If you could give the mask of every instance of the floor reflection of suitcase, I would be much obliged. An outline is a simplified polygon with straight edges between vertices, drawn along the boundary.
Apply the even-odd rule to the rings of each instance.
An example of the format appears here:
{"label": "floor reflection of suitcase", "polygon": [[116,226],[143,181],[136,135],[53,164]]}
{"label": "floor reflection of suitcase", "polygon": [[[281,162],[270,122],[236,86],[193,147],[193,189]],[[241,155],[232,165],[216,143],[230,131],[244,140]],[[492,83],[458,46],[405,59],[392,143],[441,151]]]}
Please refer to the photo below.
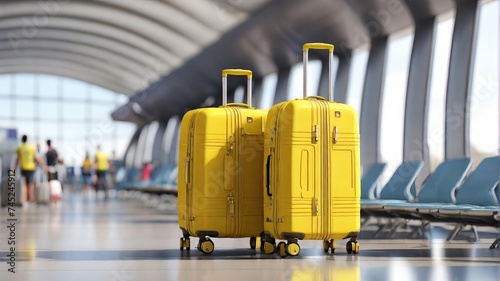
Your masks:
{"label": "floor reflection of suitcase", "polygon": [[47,177],[44,171],[38,168],[35,172],[35,197],[37,204],[41,204],[41,205],[50,203],[50,191],[49,184],[47,180]]}
{"label": "floor reflection of suitcase", "polygon": [[[323,240],[324,252],[335,251],[335,239],[351,238],[346,244],[347,253],[358,253],[359,247],[357,240],[360,227],[360,164],[358,123],[356,112],[348,105],[327,101],[317,96],[307,97],[304,90],[305,98],[283,102],[272,107],[269,111],[265,132],[265,142],[264,155],[265,159],[264,216],[263,249],[268,255],[277,251],[283,257],[287,255],[297,256],[301,250],[297,240]],[[304,73],[307,74],[307,50],[311,48],[328,49],[330,56],[330,73],[333,54],[333,45],[315,43],[304,45]],[[276,245],[275,239],[287,240]],[[333,94],[331,86],[329,96],[333,101]]]}
{"label": "floor reflection of suitcase", "polygon": [[61,199],[62,195],[62,187],[60,181],[56,180],[51,180],[50,182],[49,180],[50,196],[50,201],[53,202],[57,202]]}
{"label": "floor reflection of suitcase", "polygon": [[[199,237],[198,250],[209,255],[214,249],[214,244],[209,237],[250,237],[251,248],[260,248],[260,239],[256,239],[262,231],[262,208],[263,132],[267,111],[251,108],[251,70],[223,70],[223,106],[216,108],[206,108],[189,111],[183,118],[180,131],[178,182],[178,221],[183,234],[180,243],[181,250],[190,248],[190,236]],[[227,104],[227,75],[246,75],[248,79],[248,104]]]}

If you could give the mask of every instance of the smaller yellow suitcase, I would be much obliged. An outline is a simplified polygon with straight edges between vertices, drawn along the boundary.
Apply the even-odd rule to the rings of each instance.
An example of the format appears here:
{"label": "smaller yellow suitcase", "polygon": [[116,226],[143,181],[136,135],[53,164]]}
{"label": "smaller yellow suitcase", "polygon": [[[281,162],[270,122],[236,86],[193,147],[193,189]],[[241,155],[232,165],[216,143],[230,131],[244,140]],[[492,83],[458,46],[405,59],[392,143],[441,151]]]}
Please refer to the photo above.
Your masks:
{"label": "smaller yellow suitcase", "polygon": [[[335,252],[335,239],[351,238],[346,245],[347,252],[357,254],[359,250],[357,239],[360,229],[360,148],[357,116],[353,108],[348,105],[333,102],[332,79],[330,75],[329,102],[318,96],[306,96],[307,58],[309,48],[328,49],[330,58],[330,74],[333,55],[333,45],[318,43],[304,44],[304,98],[283,102],[274,106],[269,110],[265,132],[264,163],[264,231],[262,235],[264,252],[270,254],[276,251],[283,257],[287,255],[296,256],[300,251],[299,240],[322,240],[325,252]],[[276,246],[276,239],[286,240]]]}
{"label": "smaller yellow suitcase", "polygon": [[[214,249],[214,244],[210,237],[224,238],[250,237],[250,248],[259,248],[261,239],[257,239],[262,231],[263,213],[262,207],[263,131],[268,111],[251,108],[252,71],[247,70],[229,69],[223,71],[223,106],[216,108],[205,108],[192,110],[185,114],[181,123],[179,153],[178,190],[178,219],[183,235],[180,241],[180,249],[190,249],[190,236],[200,237],[197,249],[209,255]],[[227,103],[227,75],[246,75],[248,79],[248,104]]]}

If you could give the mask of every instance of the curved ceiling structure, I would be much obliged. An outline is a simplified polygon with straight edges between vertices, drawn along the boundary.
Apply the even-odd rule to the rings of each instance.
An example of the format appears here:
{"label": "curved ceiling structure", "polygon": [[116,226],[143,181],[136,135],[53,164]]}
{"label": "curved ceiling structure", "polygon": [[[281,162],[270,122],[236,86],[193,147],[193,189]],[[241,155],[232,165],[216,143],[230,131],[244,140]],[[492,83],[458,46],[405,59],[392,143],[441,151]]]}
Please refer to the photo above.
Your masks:
{"label": "curved ceiling structure", "polygon": [[166,0],[162,1],[80,0],[69,1],[57,0],[42,1],[10,0],[0,2],[0,73],[31,72],[62,75],[101,86],[113,91],[131,95],[143,89],[180,66],[204,49],[215,42],[227,31],[246,19],[249,14],[268,0],[259,0],[244,4],[240,1],[220,0]]}
{"label": "curved ceiling structure", "polygon": [[[335,44],[335,52],[337,56],[349,56],[353,49],[369,44],[375,40],[382,39],[398,31],[414,27],[416,19],[429,18],[451,10],[456,6],[454,0],[443,0],[439,1],[427,0],[416,1],[412,0],[341,0],[319,1],[293,0],[273,0],[260,7],[245,21],[227,32],[217,41],[144,91],[132,97],[129,103],[123,109],[130,108],[130,103],[137,103],[147,115],[143,114],[143,118],[149,122],[156,120],[167,121],[172,115],[182,115],[187,110],[200,106],[208,97],[220,97],[220,70],[226,68],[242,68],[253,69],[254,79],[260,79],[271,73],[289,69],[292,65],[301,61],[302,55],[302,44],[306,42],[326,42]],[[131,119],[121,118],[127,114],[113,115],[114,120],[136,122]],[[230,80],[228,89],[234,89],[237,85]],[[252,1],[228,1],[227,3],[239,3]]]}
{"label": "curved ceiling structure", "polygon": [[454,8],[455,0],[372,0],[341,0],[319,1],[293,0],[160,0],[134,1],[112,0],[49,0],[43,1],[7,0],[0,2],[0,74],[25,72],[61,75],[104,87],[113,91],[131,96],[130,102],[112,116],[116,119],[138,123],[159,120],[167,121],[172,115],[182,114],[187,109],[198,106],[211,97],[218,97],[220,85],[219,69],[231,67],[251,68],[256,79],[289,67],[301,60],[301,44],[308,41],[322,41],[336,44],[336,55],[349,54],[355,48],[368,44],[373,40],[413,26],[415,20],[434,16]]}

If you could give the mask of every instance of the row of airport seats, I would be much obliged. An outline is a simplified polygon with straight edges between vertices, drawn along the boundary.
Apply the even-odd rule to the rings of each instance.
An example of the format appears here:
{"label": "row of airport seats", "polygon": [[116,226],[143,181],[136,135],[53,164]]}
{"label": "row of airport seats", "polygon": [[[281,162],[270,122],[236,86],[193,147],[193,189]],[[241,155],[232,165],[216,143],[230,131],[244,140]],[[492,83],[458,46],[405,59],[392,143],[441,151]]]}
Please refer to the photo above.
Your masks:
{"label": "row of airport seats", "polygon": [[168,165],[159,166],[154,169],[151,174],[150,180],[146,181],[140,181],[138,178],[142,170],[135,168],[121,168],[117,173],[117,182],[114,188],[119,191],[121,190],[132,191],[138,191],[151,194],[157,194],[159,195],[164,194],[177,196],[177,166],[172,164],[166,164]]}
{"label": "row of airport seats", "polygon": [[[420,192],[416,195],[415,181],[424,164],[421,160],[402,163],[382,189],[377,197],[375,193],[379,179],[385,167],[383,163],[373,165],[365,174],[361,183],[361,214],[365,222],[371,217],[400,218],[401,222],[392,226],[388,236],[392,235],[409,220],[418,220],[422,221],[420,232],[432,222],[453,223],[457,225],[446,240],[451,240],[466,226],[470,226],[479,240],[475,226],[488,226],[500,228],[499,156],[484,159],[471,173],[472,162],[470,158],[466,158],[447,160],[440,164],[433,173],[429,175],[422,185]],[[500,243],[500,237],[490,247],[490,249],[497,248]],[[381,225],[376,234],[387,226]]]}

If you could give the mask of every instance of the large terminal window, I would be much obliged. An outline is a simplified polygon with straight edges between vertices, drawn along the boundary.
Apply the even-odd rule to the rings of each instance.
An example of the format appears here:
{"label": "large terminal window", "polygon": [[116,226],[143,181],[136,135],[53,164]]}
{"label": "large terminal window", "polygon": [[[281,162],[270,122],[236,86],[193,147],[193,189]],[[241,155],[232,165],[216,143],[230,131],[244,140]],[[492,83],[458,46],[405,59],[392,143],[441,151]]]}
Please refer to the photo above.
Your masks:
{"label": "large terminal window", "polygon": [[351,59],[351,65],[350,69],[348,86],[347,99],[347,104],[351,105],[356,111],[359,119],[360,115],[364,83],[369,52],[367,48],[363,48],[354,50]]}
{"label": "large terminal window", "polygon": [[257,106],[262,109],[268,109],[273,105],[274,97],[276,92],[277,80],[277,75],[275,72],[264,77],[262,87],[262,95],[261,104]]}
{"label": "large terminal window", "polygon": [[[288,100],[292,100],[298,98],[303,98],[303,63],[298,63],[292,67],[289,78]],[[318,90],[319,83],[321,74],[322,63],[318,60],[310,60],[308,67],[308,75],[307,79],[308,83],[307,96],[315,96],[319,95]]]}
{"label": "large terminal window", "polygon": [[481,5],[479,13],[477,40],[475,59],[475,63],[473,69],[471,93],[469,105],[470,119],[469,129],[470,137],[470,152],[475,167],[486,157],[499,154],[499,84],[499,67],[498,63],[499,59],[499,26],[500,2],[494,1]]}
{"label": "large terminal window", "polygon": [[446,113],[446,95],[448,79],[449,64],[454,21],[453,15],[444,15],[437,19],[437,26],[435,36],[435,42],[433,58],[430,81],[430,91],[427,109],[427,145],[430,158],[429,168],[432,172],[444,159],[445,111]]}
{"label": "large terminal window", "polygon": [[406,94],[409,69],[413,38],[413,33],[406,32],[389,37],[386,60],[386,65],[381,102],[380,119],[380,131],[379,140],[381,161],[388,164],[382,176],[382,181],[387,181],[403,160],[403,142]]}
{"label": "large terminal window", "polygon": [[37,74],[8,74],[0,76],[0,123],[2,127],[13,128],[17,129],[19,137],[26,134],[30,143],[40,145],[42,155],[46,150],[45,140],[50,139],[67,165],[73,165],[80,166],[87,150],[93,158],[98,143],[111,158],[114,150],[116,157],[122,157],[136,128],[134,124],[112,121],[110,115],[116,108],[127,101],[128,97],[84,82],[57,76]]}

